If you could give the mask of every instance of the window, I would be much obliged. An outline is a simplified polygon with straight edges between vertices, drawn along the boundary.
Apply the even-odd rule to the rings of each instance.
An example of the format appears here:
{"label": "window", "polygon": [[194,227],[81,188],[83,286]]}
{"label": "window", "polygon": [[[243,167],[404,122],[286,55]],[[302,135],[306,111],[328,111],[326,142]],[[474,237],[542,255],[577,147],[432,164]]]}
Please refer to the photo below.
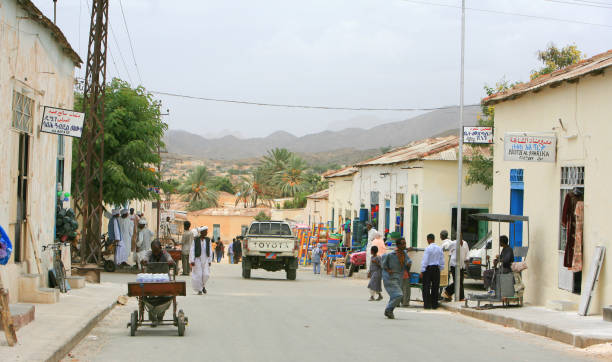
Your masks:
{"label": "window", "polygon": [[65,143],[65,139],[63,135],[58,135],[58,146],[57,161],[57,165],[56,184],[61,184],[63,190],[64,182],[64,163]]}
{"label": "window", "polygon": [[34,101],[21,93],[14,91],[13,94],[13,101],[12,108],[13,112],[12,123],[12,127],[18,130],[31,134],[33,130],[33,121]]}
{"label": "window", "polygon": [[291,236],[291,230],[287,224],[279,223],[269,223],[263,222],[265,223],[253,223],[249,231],[249,235],[266,235],[287,236]]}

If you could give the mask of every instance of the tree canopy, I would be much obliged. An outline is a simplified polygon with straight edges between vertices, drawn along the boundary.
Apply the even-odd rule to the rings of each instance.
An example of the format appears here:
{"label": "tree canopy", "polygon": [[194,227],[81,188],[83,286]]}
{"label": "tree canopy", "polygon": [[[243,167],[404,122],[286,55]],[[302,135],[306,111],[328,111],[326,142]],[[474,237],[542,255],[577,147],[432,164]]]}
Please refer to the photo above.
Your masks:
{"label": "tree canopy", "polygon": [[554,43],[551,43],[546,50],[538,51],[537,56],[539,60],[543,63],[543,67],[537,70],[533,70],[531,73],[531,78],[532,80],[542,75],[551,73],[555,71],[576,63],[585,58],[585,55],[578,49],[576,45],[568,45],[562,48],[557,48]]}
{"label": "tree canopy", "polygon": [[[111,204],[121,204],[129,200],[148,200],[157,199],[158,195],[153,187],[159,187],[162,183],[157,167],[160,161],[158,154],[158,149],[164,147],[162,139],[167,126],[161,119],[159,107],[150,93],[143,87],[132,88],[127,82],[114,78],[106,88],[105,99],[103,184],[102,189],[104,202]],[[79,139],[73,141],[73,172],[78,165],[78,155]],[[81,111],[83,102],[83,95],[76,93],[75,98],[75,109]]]}

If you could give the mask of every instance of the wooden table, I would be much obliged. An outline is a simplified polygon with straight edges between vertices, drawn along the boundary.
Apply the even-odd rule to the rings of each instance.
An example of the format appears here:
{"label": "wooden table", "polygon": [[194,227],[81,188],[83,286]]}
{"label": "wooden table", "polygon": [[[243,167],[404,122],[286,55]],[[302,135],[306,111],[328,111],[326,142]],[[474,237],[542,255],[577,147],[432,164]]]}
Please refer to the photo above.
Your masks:
{"label": "wooden table", "polygon": [[172,281],[168,282],[128,282],[128,296],[133,297],[145,297],[168,296],[186,296],[186,285],[185,281]]}

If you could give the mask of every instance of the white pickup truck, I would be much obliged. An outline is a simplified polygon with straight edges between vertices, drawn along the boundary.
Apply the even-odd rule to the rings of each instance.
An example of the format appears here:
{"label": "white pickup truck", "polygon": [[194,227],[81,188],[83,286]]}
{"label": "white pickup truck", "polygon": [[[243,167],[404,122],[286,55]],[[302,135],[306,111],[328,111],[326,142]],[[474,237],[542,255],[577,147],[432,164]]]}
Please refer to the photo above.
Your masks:
{"label": "white pickup truck", "polygon": [[253,222],[250,226],[247,233],[244,238],[242,247],[243,251],[242,268],[242,274],[243,278],[250,278],[251,270],[261,268],[268,271],[274,271],[285,270],[287,279],[290,280],[295,280],[298,266],[298,250],[299,246],[297,238],[293,234],[290,227],[286,222],[276,221],[265,221],[263,222]]}

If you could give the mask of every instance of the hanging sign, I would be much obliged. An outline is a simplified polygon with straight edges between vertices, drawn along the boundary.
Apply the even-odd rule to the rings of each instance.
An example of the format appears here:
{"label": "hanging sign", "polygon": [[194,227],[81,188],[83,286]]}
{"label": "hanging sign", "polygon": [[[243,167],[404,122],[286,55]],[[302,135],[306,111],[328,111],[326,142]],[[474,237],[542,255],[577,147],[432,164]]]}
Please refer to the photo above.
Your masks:
{"label": "hanging sign", "polygon": [[473,144],[493,144],[493,127],[473,127],[463,126],[463,142]]}
{"label": "hanging sign", "polygon": [[82,133],[84,117],[85,117],[84,113],[63,109],[45,106],[44,108],[41,127],[42,132],[57,134],[72,137],[80,138]]}
{"label": "hanging sign", "polygon": [[556,137],[551,134],[519,133],[506,133],[504,140],[504,161],[511,161],[544,162],[555,162],[556,158]]}

